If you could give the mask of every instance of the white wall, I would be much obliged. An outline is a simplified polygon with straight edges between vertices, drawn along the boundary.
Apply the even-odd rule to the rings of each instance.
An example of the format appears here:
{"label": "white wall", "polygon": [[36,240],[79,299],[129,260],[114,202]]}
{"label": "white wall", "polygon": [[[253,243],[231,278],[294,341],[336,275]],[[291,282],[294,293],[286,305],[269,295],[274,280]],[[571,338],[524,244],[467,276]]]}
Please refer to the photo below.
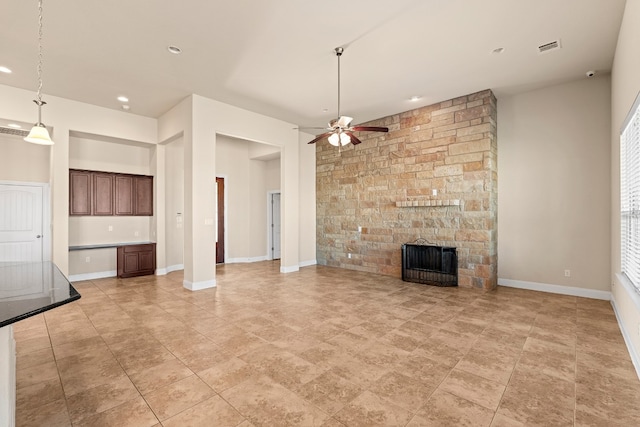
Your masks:
{"label": "white wall", "polygon": [[165,227],[166,233],[166,266],[170,269],[178,268],[183,265],[184,261],[184,151],[184,144],[182,138],[180,138],[166,145],[165,176],[166,181],[165,188],[165,201],[166,223]]}
{"label": "white wall", "polygon": [[618,40],[612,71],[612,97],[611,164],[612,175],[611,180],[611,274],[613,302],[626,341],[637,370],[640,376],[640,336],[638,332],[640,327],[640,296],[631,288],[626,279],[620,276],[621,266],[620,235],[620,192],[619,133],[624,120],[640,90],[640,56],[637,51],[640,46],[640,1],[627,1]]}
{"label": "white wall", "polygon": [[308,141],[312,140],[314,136],[309,134],[300,133],[299,138],[300,151],[299,156],[299,178],[300,196],[299,201],[300,223],[299,245],[300,255],[300,265],[303,266],[317,264],[316,257],[316,178],[315,174],[316,162],[315,154],[316,150],[315,144],[309,145]]}
{"label": "white wall", "polygon": [[[498,269],[499,283],[506,284],[510,281],[557,285],[594,291],[593,295],[604,296],[609,289],[610,249],[610,195],[610,80],[608,75],[554,86],[498,99]],[[570,270],[570,277],[565,277],[565,270]]]}
{"label": "white wall", "polygon": [[50,147],[25,142],[22,137],[12,135],[0,134],[0,180],[12,181],[33,182],[48,183],[50,175]]}

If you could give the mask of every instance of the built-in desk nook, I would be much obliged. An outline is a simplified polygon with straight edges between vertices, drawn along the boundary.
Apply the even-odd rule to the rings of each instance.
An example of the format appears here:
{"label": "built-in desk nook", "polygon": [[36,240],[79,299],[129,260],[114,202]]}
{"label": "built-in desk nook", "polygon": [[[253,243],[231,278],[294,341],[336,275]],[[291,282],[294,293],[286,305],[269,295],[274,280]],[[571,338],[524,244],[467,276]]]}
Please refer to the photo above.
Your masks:
{"label": "built-in desk nook", "polygon": [[12,324],[79,299],[80,295],[53,262],[23,263],[1,262],[0,267],[0,425],[12,425],[15,415],[16,389],[16,349],[13,334]]}
{"label": "built-in desk nook", "polygon": [[156,242],[128,242],[126,243],[113,243],[69,246],[69,251],[74,251],[96,249],[115,248],[117,252],[117,277],[123,278],[154,274],[156,265]]}

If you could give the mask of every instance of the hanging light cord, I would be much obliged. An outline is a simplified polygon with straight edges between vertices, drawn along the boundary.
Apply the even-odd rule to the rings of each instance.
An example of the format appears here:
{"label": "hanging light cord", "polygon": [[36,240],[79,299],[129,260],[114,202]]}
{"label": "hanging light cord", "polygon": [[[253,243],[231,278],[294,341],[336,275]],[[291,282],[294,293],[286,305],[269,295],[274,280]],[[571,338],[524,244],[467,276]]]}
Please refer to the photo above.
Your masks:
{"label": "hanging light cord", "polygon": [[[42,0],[39,0],[38,7],[38,14],[39,12],[38,21],[38,63],[37,70],[38,80],[37,99],[36,104],[41,105],[45,104],[42,100],[42,96],[41,92],[43,83],[42,82],[43,56],[43,48],[42,44],[43,34],[43,9]],[[38,121],[40,122],[40,116]]]}

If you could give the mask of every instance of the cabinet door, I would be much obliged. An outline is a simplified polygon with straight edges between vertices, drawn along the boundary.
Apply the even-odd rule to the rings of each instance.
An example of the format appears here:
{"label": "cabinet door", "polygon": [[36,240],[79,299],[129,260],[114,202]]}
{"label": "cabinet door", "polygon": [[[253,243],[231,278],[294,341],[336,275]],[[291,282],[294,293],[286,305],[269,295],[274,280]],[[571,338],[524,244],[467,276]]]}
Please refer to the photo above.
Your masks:
{"label": "cabinet door", "polygon": [[153,176],[134,176],[134,214],[140,216],[153,216]]}
{"label": "cabinet door", "polygon": [[133,177],[126,175],[115,175],[115,215],[134,215],[133,190]]}
{"label": "cabinet door", "polygon": [[117,275],[122,278],[154,274],[156,265],[156,258],[155,243],[123,246],[117,247]]}
{"label": "cabinet door", "polygon": [[94,172],[92,173],[93,179],[93,208],[92,215],[113,215],[114,211],[113,209],[114,191],[114,174]]}
{"label": "cabinet door", "polygon": [[91,173],[86,171],[70,170],[69,182],[70,186],[69,195],[69,216],[91,215]]}

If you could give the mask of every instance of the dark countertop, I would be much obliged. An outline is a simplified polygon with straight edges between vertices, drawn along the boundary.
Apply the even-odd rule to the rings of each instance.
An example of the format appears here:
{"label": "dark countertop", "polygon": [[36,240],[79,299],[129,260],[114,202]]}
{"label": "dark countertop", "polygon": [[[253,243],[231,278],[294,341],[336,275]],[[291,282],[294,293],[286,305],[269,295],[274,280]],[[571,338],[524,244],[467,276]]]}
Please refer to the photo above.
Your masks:
{"label": "dark countertop", "polygon": [[0,263],[0,328],[79,299],[80,295],[53,262],[26,263]]}
{"label": "dark countertop", "polygon": [[135,242],[117,243],[95,244],[89,245],[85,245],[69,246],[69,251],[73,251],[89,249],[113,248],[121,246],[139,245],[144,244],[151,244],[156,242],[146,241],[141,242]]}

